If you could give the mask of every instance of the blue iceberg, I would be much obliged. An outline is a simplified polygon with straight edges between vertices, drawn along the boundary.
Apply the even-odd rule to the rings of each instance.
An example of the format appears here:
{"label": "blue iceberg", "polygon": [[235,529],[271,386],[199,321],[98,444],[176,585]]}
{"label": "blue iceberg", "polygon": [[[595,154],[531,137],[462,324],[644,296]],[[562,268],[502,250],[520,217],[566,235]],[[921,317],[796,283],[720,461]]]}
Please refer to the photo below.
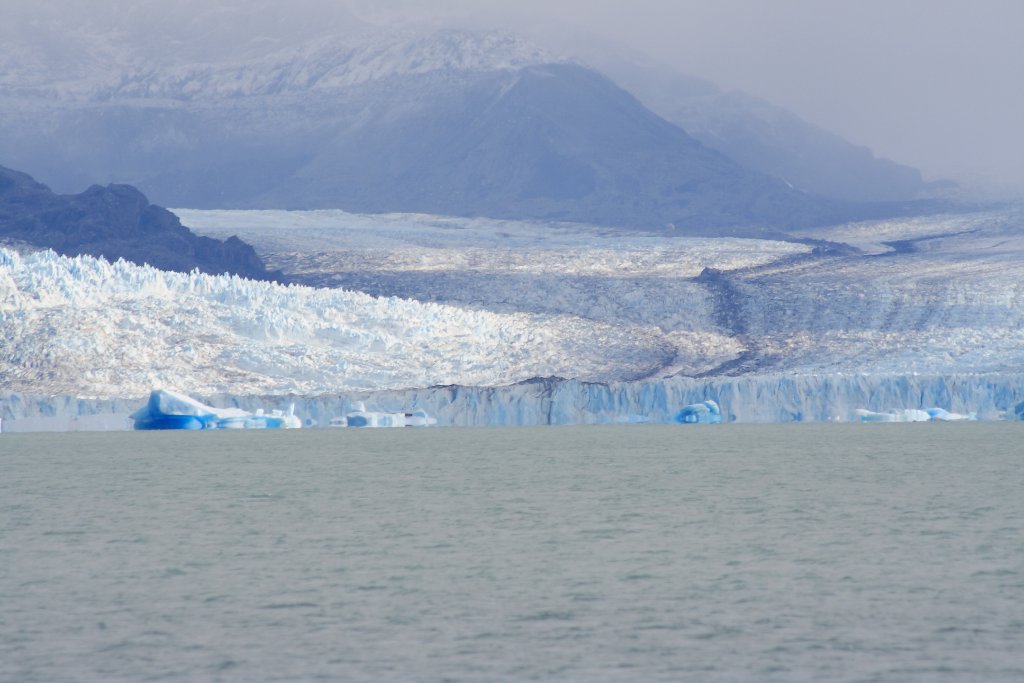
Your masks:
{"label": "blue iceberg", "polygon": [[301,421],[294,414],[294,406],[286,413],[276,410],[266,415],[262,409],[252,413],[236,408],[214,408],[182,394],[163,389],[155,389],[151,393],[146,405],[130,415],[136,430],[192,430],[215,429],[277,429],[301,427]]}
{"label": "blue iceberg", "polygon": [[706,400],[704,402],[685,406],[673,417],[674,421],[683,424],[721,424],[722,418],[718,404],[712,400]]}

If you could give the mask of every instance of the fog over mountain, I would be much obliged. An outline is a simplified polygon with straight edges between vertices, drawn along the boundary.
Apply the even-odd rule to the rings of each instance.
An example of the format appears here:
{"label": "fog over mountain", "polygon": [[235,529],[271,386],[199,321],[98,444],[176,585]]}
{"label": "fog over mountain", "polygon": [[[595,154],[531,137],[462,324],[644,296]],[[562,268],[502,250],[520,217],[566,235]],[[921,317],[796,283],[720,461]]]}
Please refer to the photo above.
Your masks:
{"label": "fog over mountain", "polygon": [[710,79],[726,91],[739,90],[790,109],[801,117],[858,144],[870,147],[877,155],[922,169],[927,179],[950,178],[983,189],[1024,194],[1024,135],[1020,124],[1024,116],[1024,52],[1018,49],[1020,26],[1024,25],[1024,4],[1014,0],[872,0],[850,3],[809,0],[679,0],[636,0],[627,4],[611,0],[520,1],[514,4],[493,0],[443,0],[425,9],[413,0],[358,0],[352,4],[366,17],[379,21],[430,21],[443,24],[504,25],[529,34],[546,36],[551,43],[571,47],[615,44],[640,52],[680,72]]}
{"label": "fog over mountain", "polygon": [[570,221],[660,229],[667,226],[705,233],[747,234],[905,213],[906,207],[877,203],[911,200],[927,188],[917,170],[885,161],[758,99],[717,91],[691,93],[692,79],[663,69],[620,59],[597,65],[618,83],[587,67],[587,46],[548,49],[506,31],[439,29],[409,20],[383,26],[378,14],[367,22],[357,9],[308,2],[285,11],[275,4],[107,4],[62,15],[25,5],[14,16],[28,30],[7,36],[0,114],[0,158],[66,193],[97,182],[132,183],[162,205],[214,208],[343,208],[363,212],[402,211]]}
{"label": "fog over mountain", "polygon": [[[1024,5],[1011,0],[909,0],[844,4],[791,0],[768,3],[745,0],[667,2],[646,0],[625,4],[605,0],[556,2],[439,0],[428,4],[403,0],[299,0],[283,3],[267,0],[184,0],[177,2],[102,0],[86,3],[63,0],[7,0],[0,29],[0,89],[14,93],[33,74],[49,80],[55,72],[68,82],[124,62],[161,69],[179,64],[246,59],[327,36],[344,37],[423,26],[510,30],[525,34],[558,57],[609,52],[609,44],[626,53],[641,54],[660,67],[712,80],[734,104],[734,89],[789,110],[780,120],[775,110],[760,108],[761,120],[770,128],[790,114],[872,150],[876,156],[921,169],[926,180],[945,178],[1009,190],[1024,188],[1020,121],[1024,119],[1024,59],[1011,32],[1024,23]],[[633,92],[658,113],[686,127],[684,115],[676,118],[640,93]],[[893,167],[897,187],[914,179]],[[756,152],[739,161],[756,167]]]}

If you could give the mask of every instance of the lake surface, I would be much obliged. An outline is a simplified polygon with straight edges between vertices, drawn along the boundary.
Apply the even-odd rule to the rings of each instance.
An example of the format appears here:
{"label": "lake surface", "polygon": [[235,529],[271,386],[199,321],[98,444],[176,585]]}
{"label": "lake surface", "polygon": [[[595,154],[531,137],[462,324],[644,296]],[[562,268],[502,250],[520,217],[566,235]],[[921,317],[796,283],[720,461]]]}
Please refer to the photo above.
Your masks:
{"label": "lake surface", "polygon": [[969,424],[669,426],[280,432],[0,434],[0,681],[965,681],[1022,681],[1024,673],[1024,423]]}

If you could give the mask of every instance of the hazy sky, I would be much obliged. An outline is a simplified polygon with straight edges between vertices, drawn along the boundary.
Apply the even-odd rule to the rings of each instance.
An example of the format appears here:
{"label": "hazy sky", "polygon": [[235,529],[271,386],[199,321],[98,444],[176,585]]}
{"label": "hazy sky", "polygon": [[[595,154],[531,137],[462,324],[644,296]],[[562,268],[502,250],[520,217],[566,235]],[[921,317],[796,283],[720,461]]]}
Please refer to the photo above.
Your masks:
{"label": "hazy sky", "polygon": [[351,0],[356,11],[378,22],[410,20],[469,23],[523,29],[557,26],[625,44],[692,75],[705,77],[725,88],[743,90],[789,108],[808,119],[895,160],[917,166],[929,176],[950,175],[1024,188],[1024,0],[629,0]]}

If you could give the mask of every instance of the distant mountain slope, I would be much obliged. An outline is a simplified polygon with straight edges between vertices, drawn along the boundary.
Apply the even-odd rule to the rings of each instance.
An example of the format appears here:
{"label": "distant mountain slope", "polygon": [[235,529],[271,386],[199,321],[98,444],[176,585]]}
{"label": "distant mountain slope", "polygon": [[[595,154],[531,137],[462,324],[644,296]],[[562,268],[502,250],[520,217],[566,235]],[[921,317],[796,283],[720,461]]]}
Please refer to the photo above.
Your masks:
{"label": "distant mountain slope", "polygon": [[222,241],[193,234],[169,211],[149,203],[145,196],[134,188],[126,185],[93,186],[78,195],[58,195],[26,174],[0,167],[0,239],[7,238],[72,256],[82,254],[103,256],[112,261],[121,258],[140,265],[146,263],[163,270],[189,272],[194,269],[213,274],[228,272],[255,279],[273,279],[277,274],[268,273],[252,247],[234,236]]}
{"label": "distant mountain slope", "polygon": [[332,139],[288,178],[263,194],[242,201],[249,206],[344,207],[357,211],[405,211],[563,220],[646,227],[715,228],[815,223],[832,207],[765,176],[749,171],[689,137],[684,131],[650,113],[629,95],[597,73],[573,64],[547,64],[487,73],[452,88],[438,87],[443,96],[416,99],[415,106],[385,107],[336,131]]}
{"label": "distant mountain slope", "polygon": [[709,81],[684,75],[656,64],[597,57],[592,60],[596,66],[658,114],[681,127],[704,144],[719,151],[745,166],[783,180],[797,188],[824,196],[847,201],[900,201],[913,198],[930,187],[917,169],[875,156],[869,148],[851,143],[839,136],[804,120],[789,110],[741,92],[725,92]]}
{"label": "distant mountain slope", "polygon": [[379,36],[359,42],[324,39],[245,61],[141,66],[70,83],[24,83],[0,105],[0,153],[65,187],[86,177],[133,183],[162,204],[203,208],[340,208],[366,212],[405,211],[578,221],[646,228],[673,227],[690,231],[747,234],[897,213],[899,207],[859,206],[818,198],[767,175],[747,169],[654,114],[609,80],[584,66],[557,61],[514,36],[444,31],[429,35]]}

